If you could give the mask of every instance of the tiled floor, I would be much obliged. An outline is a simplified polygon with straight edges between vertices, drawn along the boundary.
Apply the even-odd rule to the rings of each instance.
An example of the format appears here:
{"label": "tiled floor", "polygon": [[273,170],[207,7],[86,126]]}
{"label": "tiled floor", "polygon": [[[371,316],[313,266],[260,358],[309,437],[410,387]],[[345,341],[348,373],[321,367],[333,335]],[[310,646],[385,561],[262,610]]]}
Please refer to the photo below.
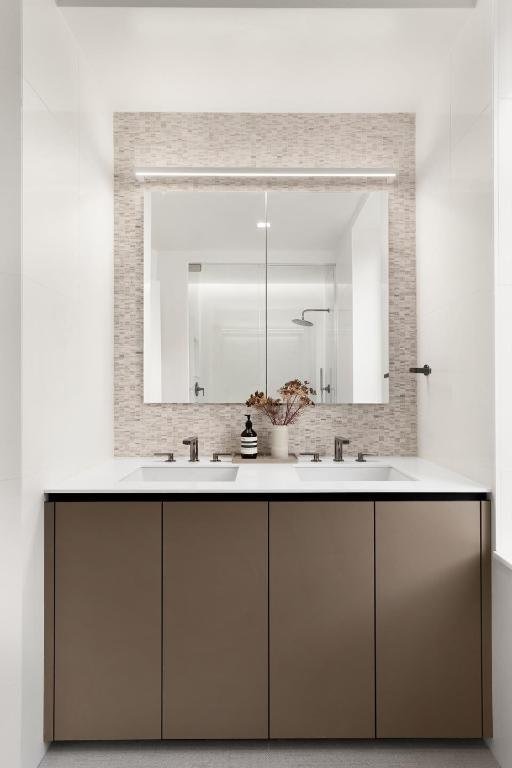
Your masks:
{"label": "tiled floor", "polygon": [[166,742],[59,744],[53,745],[39,768],[499,768],[493,756],[482,742],[409,742],[387,741],[383,742],[281,742],[265,743],[243,742],[232,743],[220,742]]}

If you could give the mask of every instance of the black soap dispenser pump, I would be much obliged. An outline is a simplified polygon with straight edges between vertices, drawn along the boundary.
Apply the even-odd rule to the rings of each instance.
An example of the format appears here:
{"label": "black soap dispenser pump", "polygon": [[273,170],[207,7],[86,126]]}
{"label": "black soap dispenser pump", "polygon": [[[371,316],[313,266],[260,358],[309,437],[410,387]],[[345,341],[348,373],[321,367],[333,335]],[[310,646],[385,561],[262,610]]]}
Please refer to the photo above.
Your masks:
{"label": "black soap dispenser pump", "polygon": [[257,459],[257,434],[254,430],[250,416],[250,414],[246,414],[247,419],[244,430],[241,434],[241,459]]}

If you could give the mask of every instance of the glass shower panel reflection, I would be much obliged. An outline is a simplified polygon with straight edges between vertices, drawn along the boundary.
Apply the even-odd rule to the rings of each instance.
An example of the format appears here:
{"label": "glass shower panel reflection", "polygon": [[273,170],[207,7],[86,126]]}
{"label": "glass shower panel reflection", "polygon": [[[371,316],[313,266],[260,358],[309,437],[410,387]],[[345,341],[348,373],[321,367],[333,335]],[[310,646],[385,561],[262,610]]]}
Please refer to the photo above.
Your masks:
{"label": "glass shower panel reflection", "polygon": [[389,396],[388,324],[388,194],[380,191],[342,191],[270,190],[267,196],[268,344],[268,390],[272,395],[287,380],[294,378],[307,379],[317,392],[316,403],[387,403]]}
{"label": "glass shower panel reflection", "polygon": [[224,264],[205,263],[189,265],[188,296],[189,318],[189,368],[192,399],[201,402],[244,402],[252,391],[265,388],[265,270],[264,264]]}
{"label": "glass shower panel reflection", "polygon": [[336,367],[335,362],[336,340],[334,316],[335,286],[335,268],[333,264],[269,264],[267,269],[268,291],[268,338],[267,342],[268,364],[268,392],[275,396],[279,387],[286,381],[297,378],[308,381],[315,390],[317,403],[333,403],[336,390]]}
{"label": "glass shower panel reflection", "polygon": [[152,190],[145,193],[144,324],[144,398],[146,403],[243,403],[252,390],[265,388],[265,270],[266,254],[265,209],[265,192],[211,189],[182,191],[170,189],[165,191]]}

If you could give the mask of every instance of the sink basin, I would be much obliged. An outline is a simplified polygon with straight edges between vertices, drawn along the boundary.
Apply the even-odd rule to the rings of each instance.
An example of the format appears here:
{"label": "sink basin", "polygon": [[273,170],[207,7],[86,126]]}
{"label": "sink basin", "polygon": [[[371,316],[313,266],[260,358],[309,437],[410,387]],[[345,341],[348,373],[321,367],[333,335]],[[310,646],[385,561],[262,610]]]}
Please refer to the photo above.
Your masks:
{"label": "sink basin", "polygon": [[386,481],[410,481],[414,479],[402,473],[390,466],[380,466],[307,466],[294,467],[300,480],[307,482],[340,482],[375,481],[379,482]]}
{"label": "sink basin", "polygon": [[235,481],[238,473],[238,467],[230,466],[175,466],[163,465],[161,466],[145,466],[139,468],[123,478],[123,481],[136,482],[207,482],[231,482]]}

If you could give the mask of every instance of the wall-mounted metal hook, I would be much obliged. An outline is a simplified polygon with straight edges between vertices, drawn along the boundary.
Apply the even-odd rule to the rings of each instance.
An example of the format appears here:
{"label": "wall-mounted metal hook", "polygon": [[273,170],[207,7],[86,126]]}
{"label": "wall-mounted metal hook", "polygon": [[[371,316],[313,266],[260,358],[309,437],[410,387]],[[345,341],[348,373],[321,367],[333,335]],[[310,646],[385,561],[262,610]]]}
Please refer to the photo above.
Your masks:
{"label": "wall-mounted metal hook", "polygon": [[422,367],[413,367],[409,368],[409,372],[417,374],[422,374],[426,376],[429,376],[432,372],[432,371],[431,367],[427,364],[426,364]]}

